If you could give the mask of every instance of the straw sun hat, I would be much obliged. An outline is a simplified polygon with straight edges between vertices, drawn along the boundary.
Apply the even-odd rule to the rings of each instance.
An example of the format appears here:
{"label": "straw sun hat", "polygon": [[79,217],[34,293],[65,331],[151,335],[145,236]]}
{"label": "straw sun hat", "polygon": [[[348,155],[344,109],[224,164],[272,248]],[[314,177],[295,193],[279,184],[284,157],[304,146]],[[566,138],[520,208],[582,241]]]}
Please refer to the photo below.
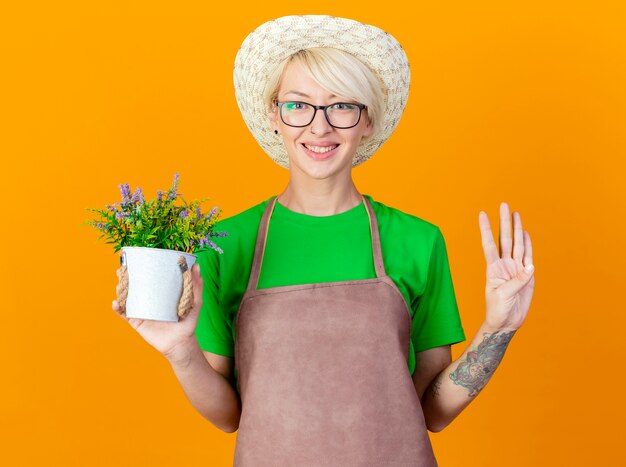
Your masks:
{"label": "straw sun hat", "polygon": [[315,47],[330,47],[342,50],[355,56],[367,65],[379,77],[385,100],[385,110],[382,116],[381,130],[359,146],[352,163],[354,167],[366,161],[389,137],[397,125],[404,109],[408,95],[410,79],[409,63],[405,53],[398,41],[386,32],[374,26],[343,18],[323,15],[306,15],[302,16],[287,16],[266,22],[250,33],[239,48],[234,65],[234,80],[236,99],[243,117],[249,129],[262,148],[276,163],[285,168],[289,167],[288,155],[279,136],[272,131],[263,97],[264,89],[273,69],[291,54],[303,49]]}

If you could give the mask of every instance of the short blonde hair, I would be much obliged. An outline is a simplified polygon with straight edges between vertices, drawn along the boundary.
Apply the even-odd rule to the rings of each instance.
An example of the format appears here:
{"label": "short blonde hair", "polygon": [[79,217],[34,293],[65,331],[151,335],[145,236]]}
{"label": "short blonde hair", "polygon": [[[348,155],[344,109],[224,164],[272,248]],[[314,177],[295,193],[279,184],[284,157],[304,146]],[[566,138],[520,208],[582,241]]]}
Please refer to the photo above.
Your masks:
{"label": "short blonde hair", "polygon": [[263,98],[269,112],[274,101],[278,100],[278,94],[284,69],[289,63],[296,62],[302,64],[309,72],[314,80],[327,91],[333,94],[355,100],[367,106],[367,116],[374,130],[370,137],[376,134],[381,128],[382,117],[385,111],[386,99],[385,88],[382,82],[371,69],[366,66],[363,62],[353,55],[338,49],[326,47],[317,47],[300,50],[289,56],[274,69],[268,80],[263,94]]}

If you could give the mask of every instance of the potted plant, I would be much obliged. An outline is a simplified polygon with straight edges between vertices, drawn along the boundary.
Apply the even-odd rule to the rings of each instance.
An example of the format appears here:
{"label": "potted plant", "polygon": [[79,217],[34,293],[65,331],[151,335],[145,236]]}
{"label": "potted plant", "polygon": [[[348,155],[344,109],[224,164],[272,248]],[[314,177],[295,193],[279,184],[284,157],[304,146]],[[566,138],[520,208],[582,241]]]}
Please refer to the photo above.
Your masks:
{"label": "potted plant", "polygon": [[[177,192],[180,174],[176,173],[171,187],[167,192],[157,191],[157,198],[146,201],[139,186],[132,195],[128,184],[119,184],[122,201],[111,205],[106,205],[106,209],[85,208],[98,214],[101,218],[85,221],[103,233],[99,238],[106,237],[106,243],[113,244],[115,253],[121,250],[120,261],[122,272],[118,286],[118,293],[125,301],[121,306],[126,308],[126,317],[176,322],[190,310],[192,300],[181,303],[182,290],[191,287],[190,271],[198,256],[192,253],[208,248],[224,253],[210,238],[226,236],[228,232],[215,232],[213,228],[221,213],[216,206],[208,214],[202,213],[200,206],[207,198],[188,202]],[[179,198],[183,204],[175,203]]]}

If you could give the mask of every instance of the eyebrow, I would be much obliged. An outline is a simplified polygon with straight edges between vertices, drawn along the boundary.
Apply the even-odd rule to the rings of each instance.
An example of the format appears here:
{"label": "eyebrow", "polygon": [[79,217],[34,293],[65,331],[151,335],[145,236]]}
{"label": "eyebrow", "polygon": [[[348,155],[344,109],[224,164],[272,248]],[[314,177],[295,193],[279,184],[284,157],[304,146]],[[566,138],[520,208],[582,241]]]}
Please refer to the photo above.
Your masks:
{"label": "eyebrow", "polygon": [[[291,90],[285,93],[286,94],[293,94],[304,97],[309,98],[310,98],[310,96],[306,94],[299,91],[293,90]],[[327,97],[332,98],[337,97],[336,95],[332,94]]]}

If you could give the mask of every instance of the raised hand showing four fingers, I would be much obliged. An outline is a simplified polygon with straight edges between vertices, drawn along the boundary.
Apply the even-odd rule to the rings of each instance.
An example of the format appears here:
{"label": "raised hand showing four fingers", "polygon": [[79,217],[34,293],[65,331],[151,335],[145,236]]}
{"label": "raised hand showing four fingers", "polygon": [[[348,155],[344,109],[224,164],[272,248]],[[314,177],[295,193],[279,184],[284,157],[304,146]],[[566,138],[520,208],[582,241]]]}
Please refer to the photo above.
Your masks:
{"label": "raised hand showing four fingers", "polygon": [[529,233],[523,230],[521,218],[518,212],[513,212],[513,232],[511,232],[511,223],[509,207],[505,202],[500,204],[500,214],[499,251],[496,246],[487,214],[481,210],[479,214],[479,223],[486,265],[486,321],[489,326],[495,329],[517,330],[524,322],[531,302],[534,289],[534,269],[532,257],[532,247]]}

